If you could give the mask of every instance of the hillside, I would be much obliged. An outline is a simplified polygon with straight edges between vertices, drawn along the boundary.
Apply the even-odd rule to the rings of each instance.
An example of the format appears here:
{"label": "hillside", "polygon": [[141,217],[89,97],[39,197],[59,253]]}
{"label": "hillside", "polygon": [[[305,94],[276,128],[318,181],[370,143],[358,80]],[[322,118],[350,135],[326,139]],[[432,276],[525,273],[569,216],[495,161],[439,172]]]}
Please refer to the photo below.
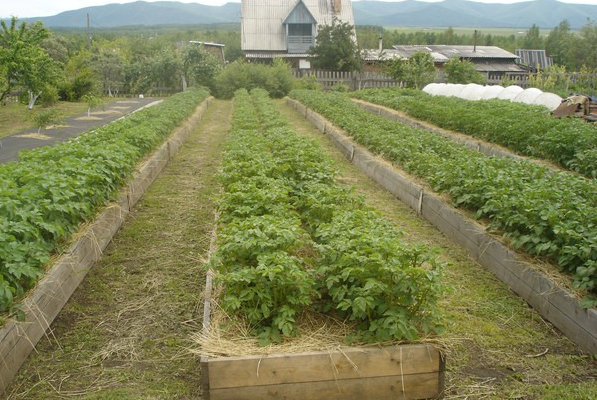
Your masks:
{"label": "hillside", "polygon": [[[446,0],[436,3],[413,0],[392,2],[370,1],[353,1],[353,8],[356,25],[395,26],[483,27],[529,28],[533,23],[542,28],[553,28],[566,18],[574,30],[584,26],[589,18],[594,20],[597,15],[597,5],[588,5],[565,3],[554,0],[537,0],[511,4],[481,3],[464,0]],[[222,6],[210,6],[193,3],[183,3],[172,1],[148,2],[139,1],[131,3],[88,7],[61,13],[54,16],[28,19],[42,21],[47,27],[86,27],[88,13],[93,27],[102,28],[137,25],[153,26],[158,25],[233,23],[240,23],[240,3],[228,3]]]}

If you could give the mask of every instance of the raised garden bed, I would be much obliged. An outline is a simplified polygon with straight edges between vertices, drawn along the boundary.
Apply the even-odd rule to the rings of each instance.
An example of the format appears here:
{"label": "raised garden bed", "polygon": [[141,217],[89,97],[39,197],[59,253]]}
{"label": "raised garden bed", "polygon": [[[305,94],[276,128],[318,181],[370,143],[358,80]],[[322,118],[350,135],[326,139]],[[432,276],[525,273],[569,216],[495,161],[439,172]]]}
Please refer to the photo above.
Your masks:
{"label": "raised garden bed", "polygon": [[[211,263],[219,287],[217,302],[229,318],[226,323],[235,343],[239,342],[237,332],[250,331],[251,342],[273,347],[231,350],[232,345],[216,341],[217,349],[211,352],[211,337],[218,337],[221,323],[211,324],[211,272],[207,276],[203,334],[196,340],[200,345],[199,353],[217,355],[202,358],[203,395],[210,399],[374,399],[387,398],[424,399],[439,397],[443,390],[444,362],[438,347],[420,339],[443,328],[436,304],[440,284],[436,261],[424,247],[402,242],[391,226],[375,213],[366,209],[347,189],[336,186],[333,169],[314,143],[296,135],[280,115],[265,92],[255,90],[251,93],[237,91],[230,140],[225,151],[221,178],[223,190],[219,206],[218,242]],[[293,341],[309,335],[300,327],[299,317],[310,314],[328,314],[336,318],[350,322],[350,330],[336,342],[311,346],[312,352]],[[369,345],[348,348],[340,344],[348,336],[355,343],[417,343],[405,345]],[[236,323],[246,324],[247,329],[232,327]],[[274,345],[292,344],[293,350]],[[324,325],[318,320],[314,325],[316,330]]]}
{"label": "raised garden bed", "polygon": [[329,122],[322,116],[295,100],[287,99],[288,103],[298,110],[332,141],[345,156],[368,175],[428,220],[447,236],[468,250],[472,257],[492,272],[581,348],[589,354],[597,354],[597,310],[580,308],[579,301],[572,294],[530,265],[500,241],[486,232],[485,228],[467,217],[433,193],[418,184],[407,174],[399,171],[350,139],[344,132]]}
{"label": "raised garden bed", "polygon": [[146,159],[134,174],[132,179],[120,193],[118,200],[108,205],[93,221],[77,233],[75,241],[56,261],[22,303],[21,309],[24,313],[24,321],[8,320],[0,331],[0,356],[3,361],[0,365],[0,394],[6,389],[22,364],[33,350],[38,341],[45,335],[52,322],[93,265],[101,256],[103,251],[124,221],[128,213],[170,160],[178,151],[184,141],[201,119],[212,98],[204,101],[187,121],[176,129],[162,145]]}

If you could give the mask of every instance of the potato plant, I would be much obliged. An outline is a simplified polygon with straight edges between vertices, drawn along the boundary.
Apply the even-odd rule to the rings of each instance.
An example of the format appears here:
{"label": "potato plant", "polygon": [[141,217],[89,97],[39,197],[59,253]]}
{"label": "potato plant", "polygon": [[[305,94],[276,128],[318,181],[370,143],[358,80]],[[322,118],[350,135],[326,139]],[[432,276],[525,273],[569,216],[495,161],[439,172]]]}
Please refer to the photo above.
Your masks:
{"label": "potato plant", "polygon": [[418,119],[430,122],[442,128],[456,131],[504,146],[519,154],[549,160],[565,168],[582,174],[590,178],[597,178],[597,127],[580,119],[557,119],[551,116],[546,108],[496,99],[477,101],[469,101],[455,97],[433,96],[421,91],[398,89],[370,89],[351,94],[356,98],[385,106],[402,111]]}
{"label": "potato plant", "polygon": [[281,340],[283,336],[297,335],[296,316],[309,309],[336,313],[355,322],[358,330],[352,339],[370,341],[416,339],[423,333],[443,331],[442,318],[437,303],[443,289],[441,282],[441,266],[430,249],[404,243],[399,232],[376,213],[365,206],[363,200],[335,181],[336,172],[315,142],[298,136],[288,125],[264,91],[255,89],[251,95],[242,89],[235,96],[235,108],[230,139],[225,150],[221,180],[225,190],[219,202],[221,228],[218,237],[219,246],[211,265],[219,271],[218,280],[223,286],[222,306],[230,313],[246,319],[263,344]]}
{"label": "potato plant", "polygon": [[529,254],[547,257],[555,262],[560,268],[573,276],[575,286],[594,295],[597,291],[597,189],[595,181],[565,172],[556,172],[530,162],[503,158],[487,157],[462,145],[438,135],[370,114],[351,103],[348,97],[339,94],[308,91],[292,91],[291,96],[323,115],[344,130],[358,142],[395,163],[408,172],[424,179],[437,191],[450,194],[454,204],[473,211],[476,218],[487,218],[490,222],[489,229],[507,236],[514,247],[526,250]]}
{"label": "potato plant", "polygon": [[81,223],[91,220],[100,207],[108,203],[130,176],[137,162],[152,150],[209,95],[205,90],[191,90],[169,98],[161,104],[134,114],[124,119],[83,134],[75,140],[20,153],[20,161],[0,165],[0,312],[10,311],[15,304],[15,299],[21,296],[43,276],[44,270],[53,254],[66,244],[72,233],[76,231]]}

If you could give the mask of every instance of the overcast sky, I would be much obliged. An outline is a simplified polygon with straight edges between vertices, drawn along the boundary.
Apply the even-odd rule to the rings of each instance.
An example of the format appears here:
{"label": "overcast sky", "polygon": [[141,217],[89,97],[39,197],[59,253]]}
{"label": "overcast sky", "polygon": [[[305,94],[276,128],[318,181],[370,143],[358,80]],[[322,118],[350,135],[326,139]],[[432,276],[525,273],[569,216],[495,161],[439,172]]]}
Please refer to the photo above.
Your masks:
{"label": "overcast sky", "polygon": [[[90,6],[103,5],[113,3],[126,3],[135,1],[137,0],[121,0],[117,1],[103,0],[0,0],[0,17],[5,18],[13,15],[22,18],[31,17],[52,16],[64,11],[74,10]],[[198,3],[208,5],[221,5],[230,2],[240,2],[240,0],[201,0],[197,1],[179,0],[180,2],[189,3]],[[513,3],[530,0],[475,0],[475,1],[487,3]],[[576,3],[597,5],[597,0],[559,0],[568,3]],[[442,1],[440,0],[422,0],[425,1]],[[395,0],[379,0],[382,1],[397,1]],[[157,0],[145,0],[148,1],[159,1]]]}

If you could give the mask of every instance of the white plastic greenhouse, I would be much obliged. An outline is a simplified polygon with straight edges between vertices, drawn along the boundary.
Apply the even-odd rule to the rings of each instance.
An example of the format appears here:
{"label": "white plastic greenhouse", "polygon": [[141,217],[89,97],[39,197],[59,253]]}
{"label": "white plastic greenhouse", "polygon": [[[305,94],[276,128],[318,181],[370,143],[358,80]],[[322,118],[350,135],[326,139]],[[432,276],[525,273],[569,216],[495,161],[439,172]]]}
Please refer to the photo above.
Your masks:
{"label": "white plastic greenhouse", "polygon": [[524,89],[518,86],[512,85],[505,88],[498,85],[486,86],[482,86],[478,84],[470,84],[466,85],[458,84],[432,83],[423,88],[423,91],[433,96],[457,97],[468,100],[474,101],[478,100],[499,99],[528,104],[544,106],[552,111],[556,109],[562,102],[562,98],[556,94],[550,93],[545,93],[538,89],[534,88]]}

